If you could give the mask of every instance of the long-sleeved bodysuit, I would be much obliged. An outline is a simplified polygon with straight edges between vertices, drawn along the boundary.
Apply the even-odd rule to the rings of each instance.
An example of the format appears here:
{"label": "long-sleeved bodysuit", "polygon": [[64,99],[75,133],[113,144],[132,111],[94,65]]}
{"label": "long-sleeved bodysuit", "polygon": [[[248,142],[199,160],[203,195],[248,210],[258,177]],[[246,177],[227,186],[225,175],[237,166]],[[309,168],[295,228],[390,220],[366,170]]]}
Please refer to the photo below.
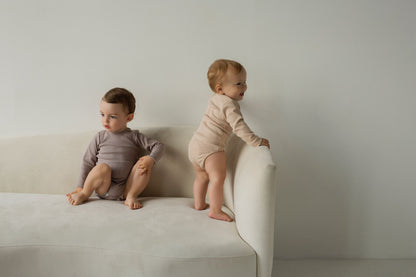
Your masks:
{"label": "long-sleeved bodysuit", "polygon": [[204,170],[205,159],[210,155],[214,153],[224,151],[228,139],[233,132],[251,146],[260,146],[262,139],[254,134],[246,124],[242,116],[238,102],[227,96],[219,94],[214,94],[210,99],[205,113],[204,114],[200,124],[190,141],[188,151],[190,161]]}
{"label": "long-sleeved bodysuit", "polygon": [[109,132],[104,130],[97,133],[89,145],[84,155],[82,164],[80,177],[77,186],[82,188],[87,177],[92,168],[99,164],[106,163],[111,169],[111,184],[107,194],[98,196],[102,198],[116,200],[121,198],[124,191],[124,188],[132,168],[137,161],[148,152],[150,152],[149,156],[153,158],[155,162],[159,160],[163,154],[164,150],[164,145],[156,140],[148,137],[136,130],[127,129],[118,133]]}

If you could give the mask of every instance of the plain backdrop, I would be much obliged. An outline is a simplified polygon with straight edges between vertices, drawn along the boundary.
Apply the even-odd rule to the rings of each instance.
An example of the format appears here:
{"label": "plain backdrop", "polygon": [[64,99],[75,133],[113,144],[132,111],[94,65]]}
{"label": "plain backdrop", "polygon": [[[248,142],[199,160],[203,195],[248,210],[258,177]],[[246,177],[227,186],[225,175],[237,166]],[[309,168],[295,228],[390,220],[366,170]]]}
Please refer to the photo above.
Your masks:
{"label": "plain backdrop", "polygon": [[125,87],[136,95],[138,106],[132,126],[198,125],[211,93],[205,77],[208,66],[217,58],[237,59],[246,67],[248,74],[248,91],[241,105],[246,122],[257,134],[270,140],[274,160],[278,167],[275,258],[416,258],[416,200],[416,146],[416,77],[416,2],[401,0],[314,0],[275,0],[196,1],[188,0],[162,1],[103,1],[83,0],[61,1],[0,0],[0,85],[1,137],[93,130],[101,130],[98,104],[103,94],[115,86]]}

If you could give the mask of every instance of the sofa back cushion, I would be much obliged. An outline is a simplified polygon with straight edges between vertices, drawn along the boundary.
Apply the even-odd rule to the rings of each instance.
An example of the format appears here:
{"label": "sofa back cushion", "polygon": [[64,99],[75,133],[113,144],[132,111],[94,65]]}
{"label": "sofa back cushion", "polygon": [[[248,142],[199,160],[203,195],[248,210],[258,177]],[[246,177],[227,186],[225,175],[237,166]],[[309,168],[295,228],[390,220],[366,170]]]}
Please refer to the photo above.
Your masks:
{"label": "sofa back cushion", "polygon": [[[65,194],[75,189],[76,184],[79,177],[82,157],[89,143],[94,136],[96,131],[79,133],[42,135],[0,139],[0,192],[21,192],[32,193]],[[192,186],[194,175],[192,167],[188,159],[187,151],[188,143],[196,127],[184,126],[176,127],[162,127],[140,128],[130,127],[134,129],[138,129],[143,133],[160,141],[165,144],[166,152],[160,161],[155,165],[149,185],[144,192],[142,196],[161,196],[192,197]]]}

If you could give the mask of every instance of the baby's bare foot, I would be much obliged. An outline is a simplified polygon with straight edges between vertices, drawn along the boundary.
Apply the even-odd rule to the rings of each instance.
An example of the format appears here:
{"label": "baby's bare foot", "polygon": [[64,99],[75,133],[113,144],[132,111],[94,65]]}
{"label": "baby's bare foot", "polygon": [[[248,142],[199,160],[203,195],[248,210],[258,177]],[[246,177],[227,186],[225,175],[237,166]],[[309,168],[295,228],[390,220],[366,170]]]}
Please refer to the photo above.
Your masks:
{"label": "baby's bare foot", "polygon": [[209,206],[210,205],[206,203],[200,204],[196,204],[195,202],[194,207],[196,210],[204,210],[208,208]]}
{"label": "baby's bare foot", "polygon": [[218,212],[219,213],[215,213],[211,211],[209,213],[209,217],[213,218],[214,219],[221,220],[229,222],[232,222],[233,220],[229,215],[222,211]]}
{"label": "baby's bare foot", "polygon": [[143,205],[139,202],[137,198],[127,197],[124,203],[127,206],[131,209],[133,210],[135,209],[139,209],[143,207]]}
{"label": "baby's bare foot", "polygon": [[88,200],[89,196],[84,193],[82,192],[83,191],[79,192],[67,194],[68,202],[73,205],[79,205],[83,203]]}

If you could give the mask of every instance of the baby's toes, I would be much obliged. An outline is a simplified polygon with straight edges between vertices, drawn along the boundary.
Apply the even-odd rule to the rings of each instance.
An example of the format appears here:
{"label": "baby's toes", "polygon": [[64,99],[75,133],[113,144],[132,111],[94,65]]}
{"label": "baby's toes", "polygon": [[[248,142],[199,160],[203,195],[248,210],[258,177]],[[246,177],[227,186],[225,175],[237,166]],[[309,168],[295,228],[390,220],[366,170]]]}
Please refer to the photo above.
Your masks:
{"label": "baby's toes", "polygon": [[140,209],[142,206],[139,201],[135,201],[133,204],[133,209]]}

